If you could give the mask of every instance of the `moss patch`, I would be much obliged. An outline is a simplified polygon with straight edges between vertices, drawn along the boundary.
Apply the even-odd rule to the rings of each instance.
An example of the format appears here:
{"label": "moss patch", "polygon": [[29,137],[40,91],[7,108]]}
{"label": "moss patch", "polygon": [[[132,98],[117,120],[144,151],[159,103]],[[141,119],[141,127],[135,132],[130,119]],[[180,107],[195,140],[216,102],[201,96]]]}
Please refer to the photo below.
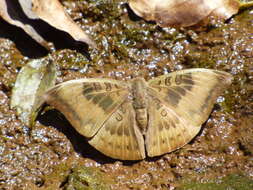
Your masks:
{"label": "moss patch", "polygon": [[187,182],[184,184],[179,188],[176,189],[179,190],[252,190],[253,188],[253,180],[250,179],[244,176],[243,176],[235,174],[234,175],[230,175],[219,180],[218,180],[211,182],[204,183],[194,182]]}

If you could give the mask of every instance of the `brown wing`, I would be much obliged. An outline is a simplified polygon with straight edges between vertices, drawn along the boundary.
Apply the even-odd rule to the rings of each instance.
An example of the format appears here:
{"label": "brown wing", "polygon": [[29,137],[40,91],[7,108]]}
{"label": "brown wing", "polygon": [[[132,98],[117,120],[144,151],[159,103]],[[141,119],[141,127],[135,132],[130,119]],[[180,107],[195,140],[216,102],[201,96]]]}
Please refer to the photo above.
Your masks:
{"label": "brown wing", "polygon": [[143,137],[136,124],[135,113],[131,101],[125,101],[111,116],[103,125],[97,133],[89,142],[93,146],[101,152],[110,157],[123,160],[137,160],[144,159],[145,157],[144,141]]}
{"label": "brown wing", "polygon": [[53,106],[57,109],[62,112],[76,130],[81,134],[87,137],[92,137],[101,128],[103,124],[112,114],[124,101],[128,94],[126,83],[108,79],[81,79],[77,80],[73,80],[66,82],[60,84],[54,87],[44,94],[44,98],[45,102]]}
{"label": "brown wing", "polygon": [[147,152],[149,156],[154,156],[169,152],[179,148],[190,141],[198,132],[202,124],[206,121],[219,94],[231,83],[232,77],[231,75],[225,72],[206,69],[189,69],[171,73],[148,81],[149,85],[148,91],[149,99],[149,124],[146,139]]}
{"label": "brown wing", "polygon": [[174,111],[168,107],[164,105],[162,101],[156,97],[150,97],[149,100],[150,106],[148,111],[149,115],[149,121],[148,130],[146,135],[146,139],[145,143],[146,143],[147,154],[151,157],[160,155],[174,150],[181,147],[187,143],[199,132],[200,126],[195,126],[191,124],[191,122],[182,117]]}

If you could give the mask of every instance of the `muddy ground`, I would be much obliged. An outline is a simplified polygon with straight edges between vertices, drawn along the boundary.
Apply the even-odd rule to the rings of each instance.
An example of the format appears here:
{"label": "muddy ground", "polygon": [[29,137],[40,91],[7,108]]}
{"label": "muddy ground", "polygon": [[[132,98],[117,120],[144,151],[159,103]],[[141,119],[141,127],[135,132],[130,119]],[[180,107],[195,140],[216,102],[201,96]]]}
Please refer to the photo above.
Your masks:
{"label": "muddy ground", "polygon": [[188,189],[238,189],[242,190],[253,189],[253,8],[244,10],[224,23],[220,22],[211,24],[199,31],[188,29],[161,28],[152,22],[147,22],[138,17],[130,10],[125,1],[97,1],[93,0],[83,1],[66,0],[62,2],[72,17],[85,31],[89,32],[98,45],[98,50],[89,49],[83,44],[70,45],[73,41],[68,41],[66,35],[58,31],[48,31],[47,35],[51,37],[56,45],[56,51],[50,53],[58,67],[57,83],[72,79],[86,77],[104,77],[124,80],[141,75],[147,79],[176,70],[187,68],[209,68],[227,71],[234,76],[233,84],[219,97],[209,118],[198,135],[187,145],[177,151],[154,158],[148,158],[142,161],[133,162],[113,160],[103,155],[90,146],[81,135],[76,132],[61,114],[55,110],[50,110],[38,116],[36,124],[33,128],[29,128],[17,119],[15,111],[10,109],[11,91],[20,68],[26,64],[30,59],[48,56],[48,52],[37,44],[21,30],[0,20],[0,186],[0,190],[25,189],[123,189],[175,189],[179,190]]}

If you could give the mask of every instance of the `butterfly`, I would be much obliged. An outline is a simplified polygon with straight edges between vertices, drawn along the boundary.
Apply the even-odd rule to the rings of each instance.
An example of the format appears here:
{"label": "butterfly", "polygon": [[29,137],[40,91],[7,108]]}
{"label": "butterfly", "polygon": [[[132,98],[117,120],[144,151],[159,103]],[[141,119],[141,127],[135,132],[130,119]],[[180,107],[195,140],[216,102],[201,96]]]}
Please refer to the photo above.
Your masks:
{"label": "butterfly", "polygon": [[99,151],[108,156],[116,159],[125,160],[140,160],[146,157],[152,157],[171,152],[187,144],[191,139],[197,135],[200,130],[201,126],[208,118],[214,104],[217,98],[232,81],[233,77],[226,72],[208,69],[200,69],[191,69],[181,70],[157,77],[147,81],[142,78],[135,78],[129,81],[121,81],[110,79],[92,78],[72,80],[61,83],[50,89],[43,96],[43,100],[48,104],[53,106],[65,115],[71,124],[79,133],[87,138],[89,143]]}

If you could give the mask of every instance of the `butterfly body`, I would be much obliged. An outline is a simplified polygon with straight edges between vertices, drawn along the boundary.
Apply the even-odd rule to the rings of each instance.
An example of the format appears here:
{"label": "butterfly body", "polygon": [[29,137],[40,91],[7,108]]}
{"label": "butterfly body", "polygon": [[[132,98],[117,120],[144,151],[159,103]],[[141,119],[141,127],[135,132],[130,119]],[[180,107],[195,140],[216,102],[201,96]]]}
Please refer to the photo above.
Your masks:
{"label": "butterfly body", "polygon": [[152,157],[173,151],[183,146],[191,140],[199,131],[202,125],[207,119],[211,111],[216,99],[221,93],[232,81],[232,76],[225,72],[207,69],[189,69],[175,72],[146,81],[142,78],[136,78],[126,82],[109,79],[83,79],[68,81],[60,84],[54,87],[44,94],[44,101],[62,112],[72,125],[79,133],[88,138],[88,142],[98,150],[108,156],[119,159],[126,160],[135,160],[144,159],[146,155]]}
{"label": "butterfly body", "polygon": [[133,102],[132,102],[136,117],[136,121],[141,132],[144,135],[147,129],[148,119],[148,114],[147,110],[148,106],[147,93],[146,91],[148,86],[146,81],[142,78],[136,78],[132,80],[128,83],[131,85],[131,90],[132,94],[131,95],[133,98]]}

